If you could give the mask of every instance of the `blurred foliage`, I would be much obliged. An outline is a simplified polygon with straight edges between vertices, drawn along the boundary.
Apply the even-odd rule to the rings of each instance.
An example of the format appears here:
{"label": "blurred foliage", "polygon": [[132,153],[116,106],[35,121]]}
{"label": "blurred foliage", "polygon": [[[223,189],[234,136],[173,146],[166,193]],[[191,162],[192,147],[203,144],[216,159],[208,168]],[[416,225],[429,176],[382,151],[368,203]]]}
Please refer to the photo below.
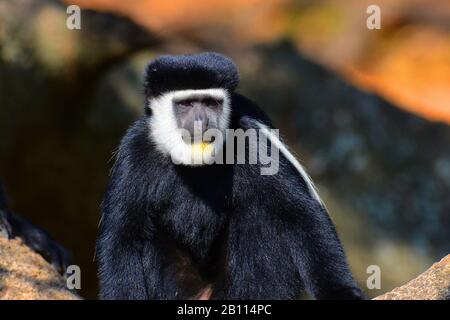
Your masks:
{"label": "blurred foliage", "polygon": [[[290,146],[300,154],[313,177],[317,180],[348,253],[350,261],[361,287],[365,287],[366,267],[374,263],[382,268],[382,290],[367,294],[375,296],[409,280],[449,251],[450,205],[450,128],[446,125],[432,122],[401,110],[407,109],[429,118],[450,121],[448,86],[450,82],[448,17],[450,10],[445,1],[438,1],[439,9],[424,5],[425,1],[379,1],[383,12],[383,30],[369,32],[365,27],[367,1],[263,1],[197,1],[193,11],[192,1],[134,1],[90,0],[70,1],[91,8],[82,11],[82,30],[70,31],[65,28],[65,5],[55,0],[0,1],[0,173],[10,194],[13,209],[45,228],[73,252],[76,262],[83,269],[82,296],[96,298],[97,287],[94,251],[101,199],[115,150],[125,130],[142,112],[142,92],[141,77],[145,64],[158,54],[216,50],[231,55],[240,67],[242,79],[239,90],[258,102],[271,116]],[[385,97],[367,93],[367,89],[374,90]]]}

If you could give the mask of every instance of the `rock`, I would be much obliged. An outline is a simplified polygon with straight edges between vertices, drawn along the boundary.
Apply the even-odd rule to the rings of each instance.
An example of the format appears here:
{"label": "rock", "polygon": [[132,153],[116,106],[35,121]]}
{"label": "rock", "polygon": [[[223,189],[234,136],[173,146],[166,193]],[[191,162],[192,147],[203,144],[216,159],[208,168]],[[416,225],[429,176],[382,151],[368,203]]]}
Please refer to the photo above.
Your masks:
{"label": "rock", "polygon": [[426,271],[406,284],[373,299],[378,300],[450,300],[450,255],[448,255],[440,261],[434,264]]}
{"label": "rock", "polygon": [[66,282],[51,265],[46,262],[41,256],[22,244],[21,240],[17,239],[8,240],[4,238],[0,237],[0,300],[76,300],[81,299],[77,294],[66,289]]}
{"label": "rock", "polygon": [[[77,294],[67,289],[65,281],[52,266],[47,263],[40,255],[34,252],[27,247],[18,239],[8,240],[0,237],[0,299],[5,300],[76,300],[81,299]],[[450,300],[450,255],[448,255],[440,261],[434,264],[426,271],[406,284],[373,299],[378,300]]]}

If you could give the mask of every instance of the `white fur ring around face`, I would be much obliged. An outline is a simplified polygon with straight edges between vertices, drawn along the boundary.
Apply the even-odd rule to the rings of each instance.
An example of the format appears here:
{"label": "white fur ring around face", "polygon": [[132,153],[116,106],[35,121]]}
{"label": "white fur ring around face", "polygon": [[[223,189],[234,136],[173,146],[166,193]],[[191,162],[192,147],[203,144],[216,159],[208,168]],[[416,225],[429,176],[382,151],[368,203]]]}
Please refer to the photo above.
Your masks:
{"label": "white fur ring around face", "polygon": [[[150,107],[152,111],[152,115],[149,119],[150,135],[157,149],[162,153],[170,156],[174,164],[181,164],[195,166],[210,164],[214,163],[217,154],[223,147],[224,132],[228,126],[230,115],[230,100],[228,92],[223,89],[219,88],[215,89],[181,90],[167,93],[150,101]],[[191,96],[192,94],[207,95],[223,100],[223,109],[220,117],[219,115],[217,133],[213,133],[215,140],[211,143],[202,142],[192,143],[186,143],[183,139],[182,131],[178,127],[173,108],[173,100]]]}

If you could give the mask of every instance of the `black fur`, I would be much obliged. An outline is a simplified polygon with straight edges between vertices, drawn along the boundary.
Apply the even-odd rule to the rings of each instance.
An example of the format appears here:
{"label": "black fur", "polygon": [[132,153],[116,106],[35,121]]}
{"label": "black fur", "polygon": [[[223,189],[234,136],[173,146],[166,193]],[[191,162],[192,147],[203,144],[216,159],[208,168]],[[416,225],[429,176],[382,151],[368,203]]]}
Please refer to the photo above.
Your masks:
{"label": "black fur", "polygon": [[239,81],[239,77],[237,69],[233,61],[226,57],[216,53],[209,52],[201,54],[176,56],[168,55],[162,56],[152,62],[147,66],[145,74],[145,89],[148,97],[157,96],[162,94],[168,91],[190,89],[225,88],[231,91],[235,89]]}
{"label": "black fur", "polygon": [[[351,276],[342,246],[327,212],[309,194],[305,183],[294,167],[280,154],[280,171],[274,176],[260,176],[260,165],[212,165],[200,167],[175,166],[169,158],[159,153],[151,141],[145,116],[129,129],[122,141],[102,206],[103,214],[98,245],[100,271],[101,297],[107,299],[183,299],[196,297],[208,285],[212,285],[212,299],[295,299],[306,289],[317,299],[360,299],[364,297]],[[270,120],[257,106],[241,95],[232,93],[232,119],[230,127],[247,129],[256,119],[270,126]]]}
{"label": "black fur", "polygon": [[71,259],[69,251],[55,241],[47,232],[33,224],[24,218],[10,211],[7,204],[6,195],[0,181],[0,233],[4,233],[8,239],[18,237],[22,239],[26,245],[40,254],[57,269],[60,273],[64,274],[68,265],[70,265]]}

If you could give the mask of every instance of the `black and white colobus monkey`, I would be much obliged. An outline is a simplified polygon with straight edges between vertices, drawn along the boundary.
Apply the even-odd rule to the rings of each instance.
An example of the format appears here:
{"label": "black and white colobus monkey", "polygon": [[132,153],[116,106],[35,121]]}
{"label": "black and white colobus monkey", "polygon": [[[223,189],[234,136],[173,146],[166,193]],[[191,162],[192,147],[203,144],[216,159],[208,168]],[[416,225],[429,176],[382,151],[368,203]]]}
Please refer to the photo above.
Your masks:
{"label": "black and white colobus monkey", "polygon": [[[194,55],[163,56],[150,63],[145,73],[146,113],[127,132],[121,143],[102,207],[103,214],[98,245],[100,272],[101,297],[107,299],[194,299],[204,297],[215,299],[295,299],[305,290],[318,299],[362,299],[363,295],[353,279],[342,247],[333,225],[312,182],[301,166],[278,138],[268,133],[272,126],[269,119],[254,103],[234,92],[239,80],[236,65],[229,59],[214,52]],[[213,153],[208,146],[223,148],[224,141],[212,140],[202,142],[200,148],[195,141],[184,139],[183,130],[195,134],[194,121],[201,121],[201,132],[211,129],[260,129],[269,135],[270,147],[280,149],[278,174],[261,176],[259,164],[215,164],[192,165],[191,159],[201,155],[204,159]]]}

